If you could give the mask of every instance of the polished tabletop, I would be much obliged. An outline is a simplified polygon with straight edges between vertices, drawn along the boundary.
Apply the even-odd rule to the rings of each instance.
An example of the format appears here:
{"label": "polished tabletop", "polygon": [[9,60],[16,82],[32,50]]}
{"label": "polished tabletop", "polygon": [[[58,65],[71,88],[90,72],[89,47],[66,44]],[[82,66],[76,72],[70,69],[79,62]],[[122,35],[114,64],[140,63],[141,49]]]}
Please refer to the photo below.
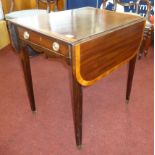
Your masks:
{"label": "polished tabletop", "polygon": [[59,38],[59,39],[69,43],[75,43],[82,40],[82,41],[88,38],[90,39],[92,37],[96,35],[97,35],[110,32],[120,28],[128,26],[133,24],[140,20],[144,20],[144,18],[140,16],[122,13],[118,13],[110,11],[98,9],[90,7],[84,7],[84,8],[55,12],[37,15],[32,16],[22,17],[10,20],[12,22],[16,24],[30,29],[41,33],[51,37],[55,37]]}
{"label": "polished tabletop", "polygon": [[10,20],[15,28],[19,39],[19,49],[18,49],[20,57],[28,93],[28,95],[32,111],[36,110],[33,88],[30,63],[28,52],[28,46],[40,52],[44,52],[45,55],[50,57],[59,58],[66,61],[70,67],[72,79],[72,104],[76,143],[79,149],[81,148],[82,142],[82,124],[83,102],[82,86],[89,86],[106,76],[124,64],[129,62],[128,78],[126,96],[127,103],[129,101],[137,53],[139,49],[143,34],[145,23],[145,19],[139,16],[113,12],[89,7],[85,7],[85,8],[69,10],[47,14],[37,15]]}

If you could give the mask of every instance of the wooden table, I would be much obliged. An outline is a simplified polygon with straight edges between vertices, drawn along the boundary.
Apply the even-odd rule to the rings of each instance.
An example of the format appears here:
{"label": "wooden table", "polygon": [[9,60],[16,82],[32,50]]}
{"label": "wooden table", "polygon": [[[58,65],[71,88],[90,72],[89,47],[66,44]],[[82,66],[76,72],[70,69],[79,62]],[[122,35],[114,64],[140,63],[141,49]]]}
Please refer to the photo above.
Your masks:
{"label": "wooden table", "polygon": [[142,38],[145,21],[142,17],[133,15],[111,12],[112,11],[101,10],[89,7],[84,8],[52,13],[43,15],[27,17],[9,20],[16,28],[17,35],[19,39],[20,47],[20,56],[23,67],[30,103],[32,111],[36,111],[33,89],[29,59],[27,52],[27,45],[28,45],[37,50],[45,53],[46,55],[61,58],[66,61],[71,68],[73,83],[72,82],[73,90],[73,110],[76,142],[77,146],[81,146],[82,142],[82,86],[88,86],[93,84],[97,81],[109,74],[124,64],[129,62],[129,67],[127,87],[126,98],[127,102],[129,100],[137,53],[139,49]]}

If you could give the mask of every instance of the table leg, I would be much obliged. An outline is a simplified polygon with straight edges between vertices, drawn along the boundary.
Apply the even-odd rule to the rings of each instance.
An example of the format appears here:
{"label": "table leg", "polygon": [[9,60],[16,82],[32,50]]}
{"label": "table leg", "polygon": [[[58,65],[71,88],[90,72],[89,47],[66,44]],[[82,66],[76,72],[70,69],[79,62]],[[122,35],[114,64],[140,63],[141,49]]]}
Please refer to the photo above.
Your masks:
{"label": "table leg", "polygon": [[128,104],[129,101],[131,90],[133,78],[135,66],[137,56],[137,54],[134,58],[129,61],[129,65],[128,76],[127,87],[126,96],[126,100]]}
{"label": "table leg", "polygon": [[32,80],[31,71],[29,57],[26,47],[25,45],[21,50],[21,60],[23,68],[23,69],[25,80],[26,85],[29,98],[31,109],[33,111],[35,111],[36,110],[34,96],[33,87]]}
{"label": "table leg", "polygon": [[80,148],[81,148],[82,142],[82,101],[83,103],[82,98],[82,86],[78,83],[74,77],[73,75],[73,111],[74,125],[75,131],[76,145]]}

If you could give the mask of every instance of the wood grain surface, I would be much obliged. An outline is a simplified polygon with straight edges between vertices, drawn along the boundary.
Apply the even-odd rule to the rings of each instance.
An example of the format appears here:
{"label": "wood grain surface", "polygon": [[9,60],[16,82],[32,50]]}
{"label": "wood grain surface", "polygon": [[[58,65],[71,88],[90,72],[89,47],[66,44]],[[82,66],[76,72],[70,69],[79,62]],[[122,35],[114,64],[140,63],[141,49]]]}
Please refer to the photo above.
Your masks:
{"label": "wood grain surface", "polygon": [[[116,69],[121,65],[129,61],[135,56],[138,51],[142,38],[145,21],[143,17],[135,15],[120,13],[88,7],[83,8],[70,10],[51,13],[49,14],[36,15],[29,17],[19,18],[8,21],[18,26],[21,36],[24,32],[21,27],[25,29],[30,33],[30,37],[27,43],[33,43],[41,47],[45,48],[50,49],[54,39],[61,45],[59,53],[63,54],[65,56],[72,55],[71,59],[73,63],[73,72],[78,82],[82,85],[86,86],[90,85],[94,83],[98,80],[107,75],[112,71]],[[68,52],[69,48],[71,50]]]}
{"label": "wood grain surface", "polygon": [[[56,51],[56,54],[57,53],[64,56],[65,57],[69,57],[69,51],[68,44],[65,44],[65,43],[54,38],[50,38],[41,34],[40,34],[28,29],[20,27],[17,27],[17,32],[18,30],[19,37],[21,40],[25,40],[27,42],[29,42],[29,44],[33,44],[37,46],[43,47],[43,48],[48,50],[52,52],[52,51],[55,52],[53,49],[52,46],[54,42],[58,43],[60,47],[58,51]],[[26,31],[29,35],[29,39],[26,40],[25,39],[24,38],[24,34]]]}
{"label": "wood grain surface", "polygon": [[80,84],[86,86],[91,85],[114,70],[115,70],[121,65],[127,62],[135,56],[138,51],[142,38],[143,31],[145,23],[146,22],[140,22],[142,23],[135,24],[126,28],[121,29],[113,32],[101,37],[97,38],[98,39],[88,41],[78,45],[74,48],[73,59],[75,60],[74,75],[75,73],[77,79]]}
{"label": "wood grain surface", "polygon": [[[136,61],[136,57],[143,35],[143,30],[145,25],[145,21],[142,17],[96,9],[95,8],[85,7],[87,8],[77,9],[36,16],[14,19],[16,20],[9,20],[17,29],[17,36],[19,36],[19,41],[22,49],[20,52],[22,55],[21,61],[22,61],[25,78],[32,110],[35,111],[35,104],[34,99],[30,66],[28,54],[25,47],[30,46],[49,55],[51,53],[58,57],[65,59],[71,67],[73,83],[72,82],[73,102],[73,112],[75,132],[76,142],[77,146],[81,148],[82,140],[82,102],[83,104],[82,95],[82,86],[92,85],[103,77],[109,74],[123,64],[129,62],[129,69],[126,99],[129,100],[131,89],[135,63]],[[60,50],[56,52],[52,52],[51,47],[55,40],[60,46]],[[68,52],[69,57],[65,56]],[[65,52],[63,56],[59,55]]]}
{"label": "wood grain surface", "polygon": [[145,20],[143,17],[139,16],[121,13],[118,13],[110,11],[97,9],[89,7],[85,7],[85,8],[76,9],[64,11],[61,11],[48,14],[35,15],[30,17],[26,17],[9,20],[15,24],[28,28],[32,30],[48,36],[56,38],[70,44],[75,44],[90,40],[100,36],[105,35],[105,33],[110,33],[113,31],[127,27],[136,23],[138,23]]}

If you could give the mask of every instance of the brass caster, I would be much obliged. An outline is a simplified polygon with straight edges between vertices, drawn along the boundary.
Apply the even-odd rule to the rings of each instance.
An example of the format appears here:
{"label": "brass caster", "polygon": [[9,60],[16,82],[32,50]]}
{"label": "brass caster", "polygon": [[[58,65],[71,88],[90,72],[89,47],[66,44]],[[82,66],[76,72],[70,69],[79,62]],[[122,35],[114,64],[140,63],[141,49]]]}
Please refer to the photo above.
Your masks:
{"label": "brass caster", "polygon": [[143,54],[139,54],[138,57],[139,61],[141,59],[142,55]]}
{"label": "brass caster", "polygon": [[129,102],[129,99],[126,99],[126,104],[130,103]]}
{"label": "brass caster", "polygon": [[77,145],[77,147],[80,151],[82,149],[82,145]]}
{"label": "brass caster", "polygon": [[38,113],[37,112],[36,110],[31,112],[34,114]]}
{"label": "brass caster", "polygon": [[147,56],[148,52],[146,51],[144,51],[144,56]]}

